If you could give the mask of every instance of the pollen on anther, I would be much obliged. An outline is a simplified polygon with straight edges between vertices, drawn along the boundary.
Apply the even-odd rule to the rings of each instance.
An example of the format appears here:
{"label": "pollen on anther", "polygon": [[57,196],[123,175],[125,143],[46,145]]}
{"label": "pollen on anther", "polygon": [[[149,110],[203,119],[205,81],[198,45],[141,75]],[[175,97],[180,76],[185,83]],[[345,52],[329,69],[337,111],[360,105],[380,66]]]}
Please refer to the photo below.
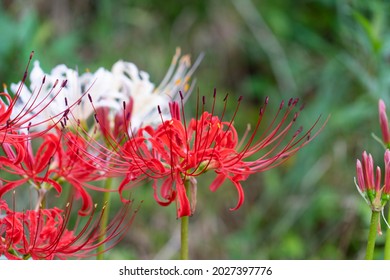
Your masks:
{"label": "pollen on anther", "polygon": [[64,80],[62,83],[61,87],[66,87],[67,83],[67,80]]}

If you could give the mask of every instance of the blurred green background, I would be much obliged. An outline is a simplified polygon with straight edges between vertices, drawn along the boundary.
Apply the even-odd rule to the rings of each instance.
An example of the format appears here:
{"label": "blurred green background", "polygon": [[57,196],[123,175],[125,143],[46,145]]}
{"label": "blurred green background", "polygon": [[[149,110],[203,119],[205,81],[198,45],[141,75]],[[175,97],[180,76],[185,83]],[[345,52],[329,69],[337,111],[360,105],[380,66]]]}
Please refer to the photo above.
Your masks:
{"label": "blurred green background", "polygon": [[[238,211],[232,212],[228,209],[236,204],[237,193],[232,185],[226,184],[213,194],[208,190],[209,178],[200,179],[198,183],[198,204],[196,213],[190,220],[190,259],[360,259],[364,258],[370,211],[356,191],[354,183],[356,157],[360,158],[364,149],[370,152],[382,167],[383,148],[372,138],[371,133],[380,136],[377,108],[378,99],[383,98],[390,107],[390,60],[389,1],[342,0],[338,1],[326,0],[206,0],[190,1],[60,0],[46,1],[2,0],[0,6],[0,80],[8,85],[21,79],[30,51],[35,50],[34,59],[40,60],[43,68],[48,71],[56,65],[63,63],[73,68],[95,70],[101,66],[109,69],[119,59],[133,62],[151,75],[151,80],[157,85],[164,76],[177,47],[181,47],[183,52],[191,54],[193,62],[202,52],[205,56],[194,76],[201,94],[210,95],[215,86],[220,94],[244,95],[244,103],[235,121],[243,130],[251,115],[255,116],[266,95],[270,97],[272,107],[277,108],[282,99],[299,96],[306,105],[298,122],[308,129],[320,114],[331,117],[322,133],[292,159],[278,168],[253,176],[244,184],[246,199],[244,204]],[[175,205],[163,208],[154,203],[151,187],[136,189],[134,197],[144,202],[128,234],[121,243],[105,256],[110,259],[173,259],[178,257],[180,221],[176,220]],[[381,258],[384,238],[378,237],[377,258]],[[195,94],[190,100],[195,101]]]}

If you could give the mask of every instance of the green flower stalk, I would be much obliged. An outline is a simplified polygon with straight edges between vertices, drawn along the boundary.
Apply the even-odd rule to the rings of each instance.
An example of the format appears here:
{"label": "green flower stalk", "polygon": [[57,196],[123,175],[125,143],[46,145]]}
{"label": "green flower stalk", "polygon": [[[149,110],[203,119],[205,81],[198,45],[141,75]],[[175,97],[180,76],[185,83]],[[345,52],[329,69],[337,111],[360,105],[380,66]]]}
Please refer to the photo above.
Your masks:
{"label": "green flower stalk", "polygon": [[366,252],[365,259],[368,260],[373,260],[374,258],[375,242],[377,234],[377,226],[380,222],[380,212],[376,211],[372,211],[372,213],[370,225],[368,238]]}
{"label": "green flower stalk", "polygon": [[[188,236],[189,230],[189,216],[185,216],[181,217],[181,240],[180,259],[183,260],[188,260],[189,258]],[[184,183],[186,193],[188,193],[191,184],[189,180],[186,180]],[[194,196],[190,198],[194,199]]]}

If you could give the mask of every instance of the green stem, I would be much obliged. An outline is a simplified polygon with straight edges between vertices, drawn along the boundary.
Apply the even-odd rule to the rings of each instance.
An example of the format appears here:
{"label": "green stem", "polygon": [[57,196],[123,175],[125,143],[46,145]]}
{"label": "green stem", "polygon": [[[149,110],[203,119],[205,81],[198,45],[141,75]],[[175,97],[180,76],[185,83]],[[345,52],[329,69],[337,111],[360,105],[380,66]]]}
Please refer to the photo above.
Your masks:
{"label": "green stem", "polygon": [[[105,205],[105,207],[103,215],[101,219],[100,226],[101,232],[105,232],[107,227],[108,223],[110,208],[110,202],[109,204],[110,198],[110,194],[109,190],[111,189],[112,181],[113,179],[109,177],[106,180],[104,188],[106,190],[104,193],[103,198],[102,205]],[[103,243],[97,248],[97,259],[99,260],[104,260],[104,256],[105,244]],[[103,242],[105,238],[106,238],[106,234],[102,234],[99,239],[98,242]]]}
{"label": "green stem", "polygon": [[[386,233],[385,245],[384,252],[384,259],[386,260],[390,260],[390,228],[387,228]],[[390,219],[390,206],[389,208],[388,217],[387,221],[389,221]]]}
{"label": "green stem", "polygon": [[380,216],[380,212],[376,211],[372,211],[372,213],[370,225],[368,238],[367,245],[365,260],[373,260],[374,255],[375,243],[377,233],[377,229],[379,221]]}
{"label": "green stem", "polygon": [[[185,216],[181,218],[181,244],[180,259],[183,260],[188,260],[189,251],[188,248],[188,233],[189,221],[189,217],[187,216]],[[189,182],[187,181],[185,181],[185,185],[186,193],[188,193],[188,191],[189,185],[188,187]]]}
{"label": "green stem", "polygon": [[189,217],[187,216],[181,218],[181,244],[180,259],[183,260],[188,260],[188,233]]}

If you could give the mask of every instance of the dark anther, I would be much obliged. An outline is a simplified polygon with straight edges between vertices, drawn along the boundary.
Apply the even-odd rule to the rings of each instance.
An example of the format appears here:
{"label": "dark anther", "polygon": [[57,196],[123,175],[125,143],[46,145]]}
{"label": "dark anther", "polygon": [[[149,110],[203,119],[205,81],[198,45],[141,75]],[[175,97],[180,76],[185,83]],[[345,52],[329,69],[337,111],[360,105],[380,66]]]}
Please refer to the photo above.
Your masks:
{"label": "dark anther", "polygon": [[296,132],[295,132],[293,136],[294,138],[299,134],[302,132],[303,128],[302,126],[300,127],[299,128]]}
{"label": "dark anther", "polygon": [[63,118],[66,118],[70,110],[68,109],[67,109],[64,111]]}
{"label": "dark anther", "polygon": [[224,97],[223,101],[226,101],[228,97],[228,94],[226,94],[225,99]]}
{"label": "dark anther", "polygon": [[262,106],[259,111],[259,115],[262,116],[264,113],[264,109]]}
{"label": "dark anther", "polygon": [[293,121],[295,122],[298,117],[299,114],[297,112],[294,114]]}

